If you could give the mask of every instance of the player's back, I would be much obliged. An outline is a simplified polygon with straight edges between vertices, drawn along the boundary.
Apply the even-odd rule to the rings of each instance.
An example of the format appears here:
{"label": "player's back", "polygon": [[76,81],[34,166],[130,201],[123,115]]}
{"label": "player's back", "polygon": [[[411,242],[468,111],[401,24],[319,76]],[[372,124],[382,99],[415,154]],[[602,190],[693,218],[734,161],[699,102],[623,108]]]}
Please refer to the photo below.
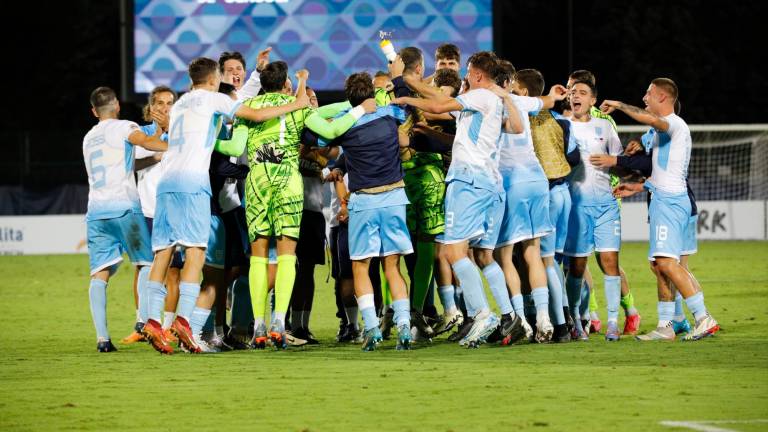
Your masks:
{"label": "player's back", "polygon": [[687,192],[687,182],[688,168],[692,145],[692,141],[689,127],[682,118],[673,113],[662,118],[670,125],[665,133],[652,128],[643,138],[645,143],[648,139],[649,147],[653,147],[652,162],[652,173],[649,181],[654,188],[670,194],[682,194]]}
{"label": "player's back", "polygon": [[170,113],[169,136],[168,148],[161,162],[162,177],[158,186],[158,193],[177,192],[211,194],[208,172],[216,136],[223,119],[232,118],[240,104],[226,95],[201,89],[197,89],[183,95],[173,106]]}
{"label": "player's back", "polygon": [[450,181],[455,178],[470,177],[478,187],[492,187],[500,184],[500,177],[498,165],[498,151],[502,125],[503,105],[501,99],[488,89],[474,89],[455,98],[464,108],[458,113],[456,132],[452,149],[452,161],[445,181]]}
{"label": "player's back", "polygon": [[[308,108],[294,111],[263,122],[243,121],[249,127],[247,149],[250,164],[264,162],[280,164],[289,164],[298,170],[299,143],[305,120],[311,114],[312,110]],[[243,104],[255,109],[280,106],[291,103],[295,100],[294,96],[277,93],[268,93],[246,100]]]}
{"label": "player's back", "polygon": [[510,134],[505,132],[501,133],[499,167],[502,177],[510,177],[511,183],[545,180],[544,172],[536,156],[533,145],[529,114],[536,114],[542,107],[541,99],[531,97],[512,95],[512,100],[519,113],[523,126],[523,132],[518,134]]}
{"label": "player's back", "polygon": [[610,183],[610,176],[608,168],[597,168],[589,162],[589,155],[605,154],[616,155],[621,153],[622,147],[617,134],[611,123],[605,119],[592,117],[588,122],[571,121],[571,134],[581,154],[581,163],[574,168],[569,179],[573,201],[585,205],[600,205],[615,202]]}
{"label": "player's back", "polygon": [[139,126],[133,122],[122,120],[111,119],[101,121],[88,132],[83,141],[83,152],[89,183],[89,192],[87,220],[107,219],[121,216],[130,210],[140,210],[139,199],[133,174],[134,150],[133,145],[127,142],[128,136],[135,131],[139,130]]}
{"label": "player's back", "polygon": [[[542,110],[529,118],[531,126],[531,134],[535,153],[548,179],[553,180],[567,176],[571,172],[571,168],[565,155],[567,146],[566,139],[570,141],[570,133],[566,134],[566,128],[570,131],[570,121],[559,115],[548,110]],[[559,122],[568,122],[565,126]]]}

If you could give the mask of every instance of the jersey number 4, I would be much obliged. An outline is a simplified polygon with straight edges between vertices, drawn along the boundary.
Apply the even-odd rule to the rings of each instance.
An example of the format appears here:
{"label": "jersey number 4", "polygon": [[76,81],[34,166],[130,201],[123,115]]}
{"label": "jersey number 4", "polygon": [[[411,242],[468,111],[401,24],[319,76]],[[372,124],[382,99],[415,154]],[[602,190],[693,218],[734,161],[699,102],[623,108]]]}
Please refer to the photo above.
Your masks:
{"label": "jersey number 4", "polygon": [[181,152],[182,151],[182,147],[185,141],[183,135],[183,128],[184,116],[180,116],[178,121],[174,122],[171,128],[169,136],[169,147],[174,147],[178,146],[178,151]]}

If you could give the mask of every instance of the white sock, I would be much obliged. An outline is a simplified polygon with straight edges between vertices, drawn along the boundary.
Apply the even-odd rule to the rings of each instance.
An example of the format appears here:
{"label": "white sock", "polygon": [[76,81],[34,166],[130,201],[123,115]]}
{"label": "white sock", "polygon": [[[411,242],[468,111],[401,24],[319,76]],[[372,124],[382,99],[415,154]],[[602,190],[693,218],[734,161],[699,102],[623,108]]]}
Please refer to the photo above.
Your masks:
{"label": "white sock", "polygon": [[162,327],[165,330],[169,329],[171,326],[175,318],[175,312],[171,312],[165,311],[164,313],[164,317]]}

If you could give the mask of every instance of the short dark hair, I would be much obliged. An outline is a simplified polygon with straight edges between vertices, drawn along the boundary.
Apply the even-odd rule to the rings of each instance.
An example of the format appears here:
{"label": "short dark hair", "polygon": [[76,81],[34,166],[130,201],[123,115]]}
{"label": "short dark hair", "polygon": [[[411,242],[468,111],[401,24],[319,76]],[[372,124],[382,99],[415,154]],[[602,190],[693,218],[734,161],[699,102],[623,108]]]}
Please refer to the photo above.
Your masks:
{"label": "short dark hair", "polygon": [[382,77],[382,76],[390,78],[389,72],[381,70],[379,70],[374,74],[374,78]]}
{"label": "short dark hair", "polygon": [[666,93],[670,95],[676,102],[678,98],[678,88],[675,82],[671,79],[661,77],[663,78],[656,78],[652,80],[652,84],[662,89]]}
{"label": "short dark hair", "polygon": [[220,72],[224,72],[224,65],[226,61],[231,60],[235,60],[239,61],[242,65],[244,70],[246,67],[246,62],[244,58],[240,52],[236,51],[231,52],[225,51],[220,55],[218,63],[219,63]]}
{"label": "short dark hair", "polygon": [[189,65],[188,72],[193,85],[197,85],[205,83],[211,74],[215,73],[218,68],[218,63],[209,58],[204,57],[200,57],[193,60]]}
{"label": "short dark hair", "polygon": [[535,69],[523,69],[515,73],[513,79],[522,87],[528,90],[528,94],[533,97],[542,95],[544,89],[545,83],[542,73]]}
{"label": "short dark hair", "polygon": [[495,79],[499,66],[499,61],[495,53],[488,51],[479,51],[470,56],[467,62],[467,65],[471,64],[473,67],[482,71],[491,79]]}
{"label": "short dark hair", "polygon": [[150,112],[150,106],[154,103],[156,98],[158,94],[163,93],[171,93],[173,97],[174,101],[176,101],[178,96],[174,90],[167,86],[163,85],[159,85],[152,89],[150,93],[148,99],[148,103],[144,107],[142,111],[143,119],[148,122],[152,122],[152,118]]}
{"label": "short dark hair", "polygon": [[375,90],[373,85],[372,78],[367,72],[360,72],[349,75],[345,81],[345,94],[347,98],[352,106],[357,106],[365,100],[369,98],[373,98]]}
{"label": "short dark hair", "polygon": [[450,86],[455,90],[452,96],[456,96],[460,90],[461,86],[461,79],[459,75],[455,70],[451,69],[440,69],[435,72],[433,80],[435,86],[439,87],[446,86]]}
{"label": "short dark hair", "polygon": [[91,105],[94,109],[98,111],[103,108],[117,101],[116,93],[110,88],[105,86],[101,86],[93,90],[90,95],[90,101]]}
{"label": "short dark hair", "polygon": [[266,65],[260,73],[260,81],[265,92],[279,92],[284,88],[287,77],[288,65],[283,61],[275,61]]}
{"label": "short dark hair", "polygon": [[577,70],[572,72],[568,77],[574,81],[588,82],[591,83],[591,87],[594,87],[596,85],[596,81],[595,77],[593,73],[587,70]]}
{"label": "short dark hair", "polygon": [[496,76],[494,77],[497,85],[503,88],[506,82],[511,82],[516,71],[514,66],[509,60],[500,59],[498,62],[498,66]]}
{"label": "short dark hair", "polygon": [[407,47],[400,50],[399,54],[405,66],[404,70],[410,72],[414,70],[418,66],[423,63],[423,56],[421,50],[415,47]]}
{"label": "short dark hair", "polygon": [[459,47],[453,44],[447,43],[438,46],[435,52],[435,59],[436,61],[444,59],[447,60],[455,60],[460,63],[460,51]]}
{"label": "short dark hair", "polygon": [[579,84],[583,84],[589,87],[593,97],[597,97],[597,91],[596,87],[593,82],[587,81],[585,81],[577,80],[572,83],[572,87],[571,88],[575,87],[575,85]]}

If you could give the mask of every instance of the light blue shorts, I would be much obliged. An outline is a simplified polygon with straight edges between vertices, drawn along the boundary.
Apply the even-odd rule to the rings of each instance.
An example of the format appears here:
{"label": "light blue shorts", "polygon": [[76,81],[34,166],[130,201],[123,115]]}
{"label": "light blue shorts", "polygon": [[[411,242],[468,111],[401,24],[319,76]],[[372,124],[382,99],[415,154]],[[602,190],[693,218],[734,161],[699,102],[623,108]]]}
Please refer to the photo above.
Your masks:
{"label": "light blue shorts", "polygon": [[698,218],[698,214],[689,217],[689,221],[687,227],[684,238],[684,243],[683,250],[680,255],[691,255],[697,253],[697,234]]}
{"label": "light blue shorts", "polygon": [[351,260],[358,261],[373,257],[380,257],[397,254],[404,255],[412,253],[413,249],[406,221],[406,204],[361,210],[350,210],[348,226],[349,238],[349,251]]}
{"label": "light blue shorts", "polygon": [[445,230],[443,235],[437,237],[436,241],[446,244],[453,244],[473,240],[472,246],[488,249],[494,249],[499,233],[498,228],[503,218],[504,206],[504,196],[501,192],[477,187],[462,180],[455,179],[449,182],[447,186],[445,200]]}
{"label": "light blue shorts", "polygon": [[507,184],[507,178],[504,178],[504,186],[506,193],[505,210],[500,229],[496,247],[508,246],[526,240],[542,237],[553,231],[549,216],[549,190],[547,181],[538,181]]}
{"label": "light blue shorts", "polygon": [[541,243],[541,257],[552,257],[556,253],[563,254],[565,243],[568,232],[568,226],[572,203],[569,189],[567,182],[556,186],[549,190],[549,216],[551,224],[554,226],[554,232],[551,232],[542,238]]}
{"label": "light blue shorts", "polygon": [[620,210],[617,203],[598,206],[589,206],[573,205],[569,219],[568,231],[563,254],[574,257],[588,257],[593,251],[602,252],[618,252],[620,248],[621,238]]}
{"label": "light blue shorts", "polygon": [[653,193],[649,209],[649,259],[656,257],[667,257],[679,260],[686,244],[686,236],[691,220],[691,211],[690,200],[687,194],[675,195],[665,195],[657,190]]}
{"label": "light blue shorts", "polygon": [[150,245],[150,235],[143,214],[139,212],[128,211],[125,215],[115,218],[86,221],[90,271],[91,275],[108,268],[113,274],[121,262],[123,253],[127,253],[133,265],[152,265],[153,255]]}
{"label": "light blue shorts", "polygon": [[275,237],[270,237],[268,243],[268,259],[269,264],[274,264],[276,265],[278,263],[277,258],[277,241]]}
{"label": "light blue shorts", "polygon": [[206,249],[205,260],[205,265],[211,267],[221,269],[225,269],[226,241],[226,234],[224,224],[220,215],[212,214],[210,221],[210,232]]}
{"label": "light blue shorts", "polygon": [[204,193],[165,192],[157,194],[155,217],[153,221],[152,246],[153,251],[163,250],[173,246],[196,247],[207,248],[211,230],[211,219],[210,196]]}

